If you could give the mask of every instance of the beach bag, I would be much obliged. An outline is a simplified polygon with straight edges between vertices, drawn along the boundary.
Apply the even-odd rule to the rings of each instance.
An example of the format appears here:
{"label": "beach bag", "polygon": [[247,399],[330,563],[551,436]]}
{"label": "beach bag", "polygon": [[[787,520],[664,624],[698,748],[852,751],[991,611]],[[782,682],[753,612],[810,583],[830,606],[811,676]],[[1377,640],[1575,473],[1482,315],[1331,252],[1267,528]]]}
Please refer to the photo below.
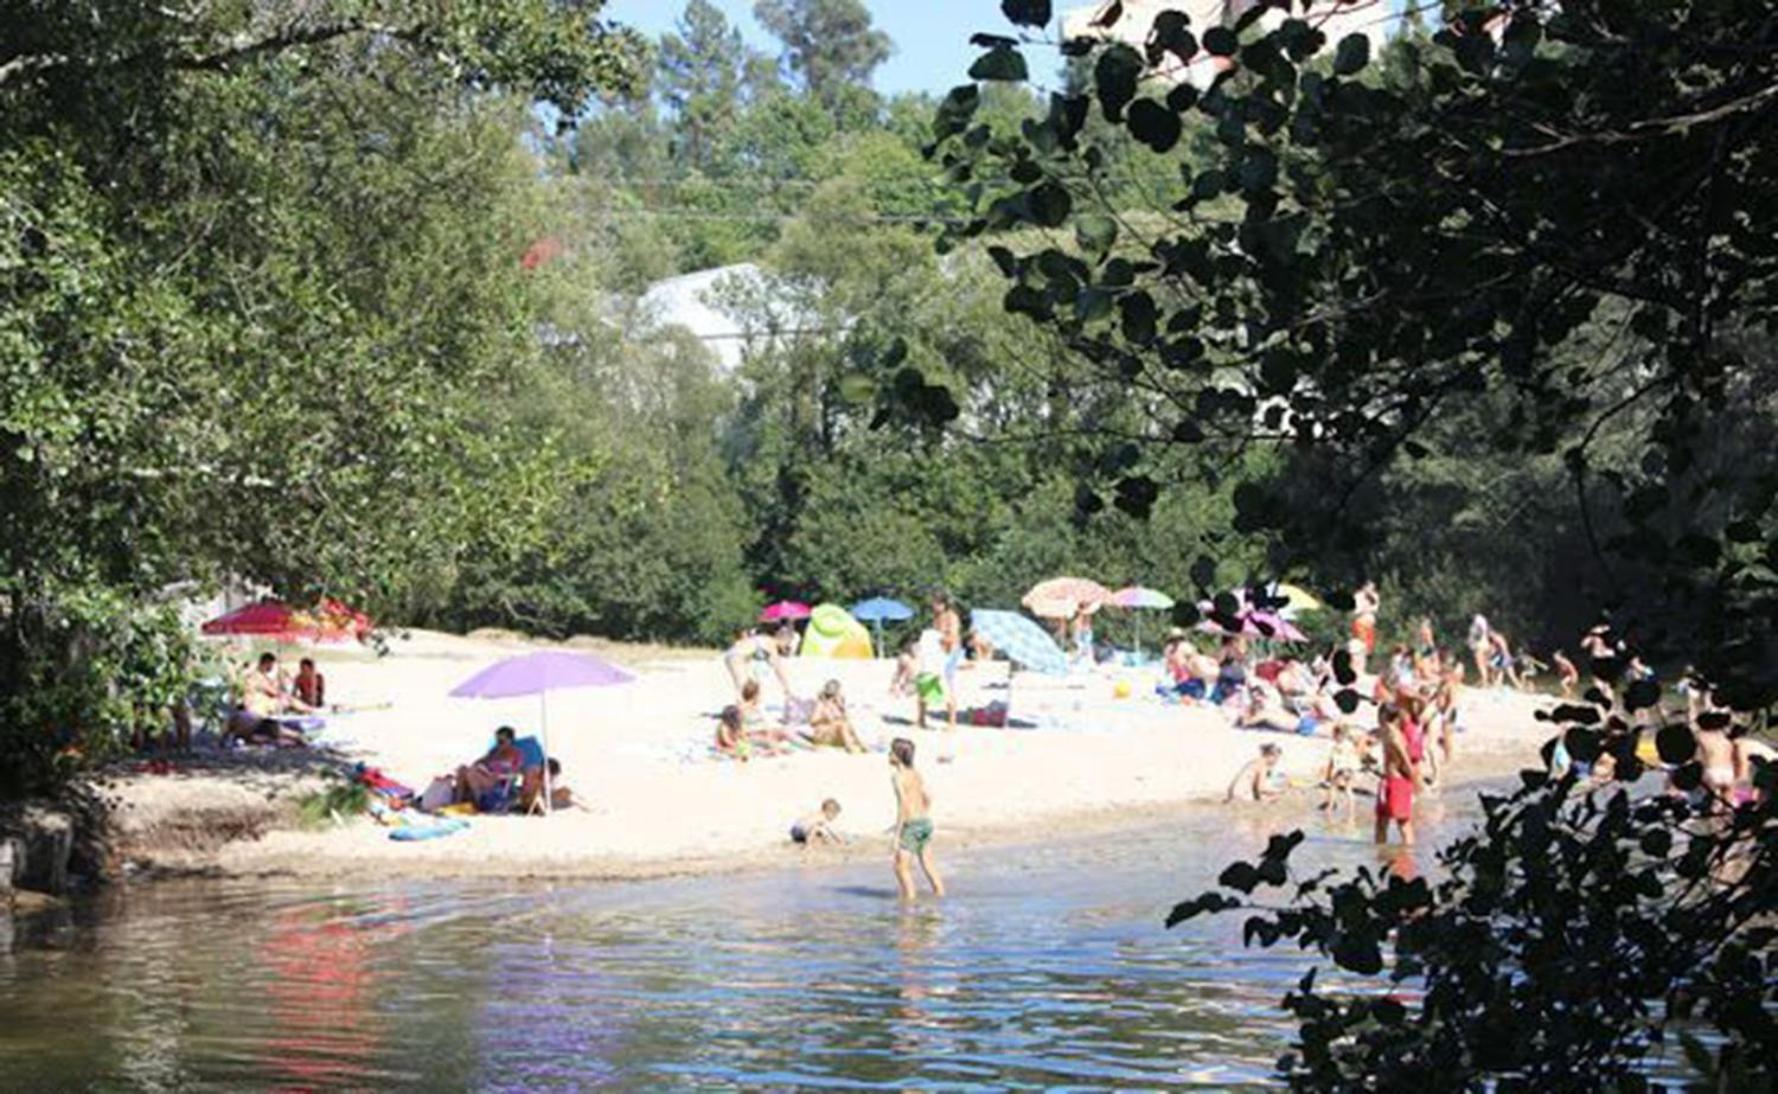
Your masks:
{"label": "beach bag", "polygon": [[453,781],[447,778],[438,777],[432,780],[420,797],[419,806],[421,810],[428,812],[436,812],[453,803],[455,789]]}

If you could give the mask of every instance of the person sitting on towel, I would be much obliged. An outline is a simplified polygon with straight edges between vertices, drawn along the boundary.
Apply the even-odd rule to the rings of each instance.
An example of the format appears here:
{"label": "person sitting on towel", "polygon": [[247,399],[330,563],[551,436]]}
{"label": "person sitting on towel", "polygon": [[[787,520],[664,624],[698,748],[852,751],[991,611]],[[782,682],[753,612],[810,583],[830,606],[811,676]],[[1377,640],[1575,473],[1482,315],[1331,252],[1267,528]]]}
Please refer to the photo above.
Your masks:
{"label": "person sitting on towel", "polygon": [[850,753],[861,753],[867,751],[851,724],[839,680],[829,680],[821,690],[811,715],[807,738],[812,744],[843,749]]}
{"label": "person sitting on towel", "polygon": [[298,672],[292,682],[290,704],[293,709],[309,712],[325,709],[326,704],[326,681],[324,675],[319,672],[314,659],[305,657],[300,660]]}

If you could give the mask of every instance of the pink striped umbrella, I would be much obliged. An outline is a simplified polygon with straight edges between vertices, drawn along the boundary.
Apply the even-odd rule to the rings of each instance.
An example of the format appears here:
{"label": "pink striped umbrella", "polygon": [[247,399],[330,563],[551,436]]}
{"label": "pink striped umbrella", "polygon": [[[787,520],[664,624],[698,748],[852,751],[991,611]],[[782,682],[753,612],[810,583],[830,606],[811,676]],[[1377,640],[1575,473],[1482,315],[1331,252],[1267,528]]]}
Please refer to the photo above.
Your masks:
{"label": "pink striped umbrella", "polygon": [[779,601],[768,606],[760,614],[759,621],[763,623],[774,623],[806,620],[812,615],[812,609],[806,603],[794,601]]}

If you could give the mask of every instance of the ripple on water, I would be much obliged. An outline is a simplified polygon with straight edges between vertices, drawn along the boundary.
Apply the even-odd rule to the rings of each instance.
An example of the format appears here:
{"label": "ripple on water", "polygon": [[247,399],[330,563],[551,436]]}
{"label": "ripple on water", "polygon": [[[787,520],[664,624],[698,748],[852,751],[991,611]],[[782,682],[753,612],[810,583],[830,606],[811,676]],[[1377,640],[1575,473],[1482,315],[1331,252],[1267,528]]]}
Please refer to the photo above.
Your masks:
{"label": "ripple on water", "polygon": [[[1169,933],[1159,923],[1170,904],[1203,888],[1226,861],[1255,852],[1264,830],[1210,810],[1189,810],[1146,833],[964,855],[951,863],[956,895],[942,906],[899,907],[876,867],[620,885],[398,884],[327,887],[194,881],[143,886],[22,923],[10,950],[0,949],[0,1089],[436,1086],[517,1089],[595,1085],[847,1089],[1228,1086],[1262,1082],[1290,1034],[1277,1002],[1307,967],[1298,953],[1242,950],[1236,921],[1211,920]],[[1298,851],[1317,862],[1375,864],[1373,850],[1336,831]]]}

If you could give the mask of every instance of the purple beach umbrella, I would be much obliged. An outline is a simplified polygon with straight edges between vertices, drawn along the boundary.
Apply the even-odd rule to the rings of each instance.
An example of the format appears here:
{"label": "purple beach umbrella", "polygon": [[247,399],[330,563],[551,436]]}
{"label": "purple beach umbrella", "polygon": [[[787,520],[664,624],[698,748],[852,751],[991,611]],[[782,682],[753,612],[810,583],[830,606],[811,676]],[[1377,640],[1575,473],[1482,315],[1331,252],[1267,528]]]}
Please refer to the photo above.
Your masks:
{"label": "purple beach umbrella", "polygon": [[[514,657],[495,663],[460,684],[449,693],[452,697],[494,699],[536,694],[540,699],[540,734],[546,759],[550,754],[547,723],[547,695],[550,691],[574,688],[614,686],[635,680],[634,674],[592,655],[563,651],[546,650]],[[546,814],[550,809],[553,790],[546,762],[544,772],[544,807]]]}

